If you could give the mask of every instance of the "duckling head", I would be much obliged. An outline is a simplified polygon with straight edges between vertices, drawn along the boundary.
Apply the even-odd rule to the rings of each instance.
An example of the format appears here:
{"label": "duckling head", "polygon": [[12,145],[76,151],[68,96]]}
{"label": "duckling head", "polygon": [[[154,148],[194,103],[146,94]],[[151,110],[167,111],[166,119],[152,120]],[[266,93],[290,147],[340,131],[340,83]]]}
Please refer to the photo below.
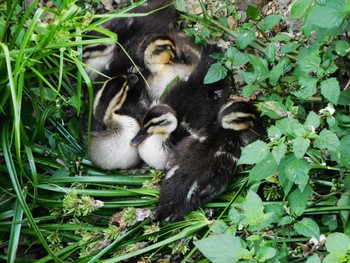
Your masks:
{"label": "duckling head", "polygon": [[117,76],[106,81],[100,90],[96,94],[94,102],[93,115],[96,120],[101,120],[107,125],[114,122],[115,113],[119,111],[122,107],[127,97],[127,94],[130,88],[138,81],[138,76],[131,74],[127,76],[123,75]]}
{"label": "duckling head", "polygon": [[258,113],[255,107],[251,104],[247,102],[243,101],[237,101],[233,102],[229,102],[224,105],[221,109],[219,113],[218,118],[220,124],[224,129],[228,129],[236,131],[240,131],[247,130],[254,126],[254,124],[258,118]]}
{"label": "duckling head", "polygon": [[175,57],[176,52],[176,48],[174,43],[169,37],[163,36],[157,36],[153,39],[149,40],[148,39],[146,44],[145,42],[144,61],[145,65],[147,69],[151,71],[152,73],[156,73],[162,70],[165,65],[169,64],[173,64],[173,60]]}
{"label": "duckling head", "polygon": [[162,141],[166,141],[169,137],[172,132],[176,130],[178,123],[175,111],[171,108],[169,106],[160,104],[150,109],[146,114],[143,120],[142,127],[138,133],[131,141],[131,146],[137,146],[149,137],[153,135],[160,137]]}

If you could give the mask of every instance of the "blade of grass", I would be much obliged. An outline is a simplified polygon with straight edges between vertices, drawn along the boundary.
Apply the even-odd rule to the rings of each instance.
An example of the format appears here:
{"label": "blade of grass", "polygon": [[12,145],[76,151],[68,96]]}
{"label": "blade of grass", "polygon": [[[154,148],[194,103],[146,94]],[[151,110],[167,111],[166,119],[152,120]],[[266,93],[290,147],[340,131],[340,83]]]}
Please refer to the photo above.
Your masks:
{"label": "blade of grass", "polygon": [[[23,218],[23,210],[21,206],[18,201],[19,200],[16,200],[14,210],[13,223],[11,226],[10,238],[8,248],[9,248],[8,253],[8,262],[15,262],[19,241],[21,230],[22,223],[16,223],[16,221],[21,221]],[[25,195],[23,195],[24,197],[25,199]]]}
{"label": "blade of grass", "polygon": [[6,121],[2,127],[1,136],[2,145],[4,156],[8,170],[9,175],[15,192],[17,197],[17,199],[21,206],[27,218],[30,225],[35,232],[38,239],[44,248],[50,255],[55,261],[61,262],[61,261],[50,248],[36,223],[26,202],[19,182],[17,172],[13,160],[9,145],[9,136],[8,132],[9,126],[9,121]]}

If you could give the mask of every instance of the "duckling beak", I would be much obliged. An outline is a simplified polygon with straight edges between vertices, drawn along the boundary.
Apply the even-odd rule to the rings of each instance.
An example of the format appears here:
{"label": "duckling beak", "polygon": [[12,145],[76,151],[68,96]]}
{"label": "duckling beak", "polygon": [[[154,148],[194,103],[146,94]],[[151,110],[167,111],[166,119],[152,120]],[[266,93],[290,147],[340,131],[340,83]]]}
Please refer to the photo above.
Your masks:
{"label": "duckling beak", "polygon": [[134,147],[138,146],[141,143],[150,135],[146,130],[142,129],[139,130],[139,131],[133,139],[131,140],[130,145]]}

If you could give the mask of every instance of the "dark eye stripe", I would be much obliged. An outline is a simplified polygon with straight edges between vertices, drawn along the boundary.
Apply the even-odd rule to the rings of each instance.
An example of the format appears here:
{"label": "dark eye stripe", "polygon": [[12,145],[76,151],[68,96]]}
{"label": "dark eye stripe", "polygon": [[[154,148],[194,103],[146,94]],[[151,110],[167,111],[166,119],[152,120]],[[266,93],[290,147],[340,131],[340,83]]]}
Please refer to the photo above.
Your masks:
{"label": "dark eye stripe", "polygon": [[155,54],[159,54],[165,51],[173,51],[171,52],[175,53],[175,51],[171,45],[159,45],[161,46],[157,46],[157,48],[152,52]]}

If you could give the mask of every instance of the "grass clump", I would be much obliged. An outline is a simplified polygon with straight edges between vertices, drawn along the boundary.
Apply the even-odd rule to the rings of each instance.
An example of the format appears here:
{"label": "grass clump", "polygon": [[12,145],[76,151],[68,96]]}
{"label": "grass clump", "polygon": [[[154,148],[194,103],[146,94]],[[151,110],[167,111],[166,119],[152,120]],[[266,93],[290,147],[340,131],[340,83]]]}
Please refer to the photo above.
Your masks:
{"label": "grass clump", "polygon": [[[206,82],[213,82],[229,74],[237,81],[233,91],[248,99],[257,99],[259,107],[266,119],[268,138],[245,147],[240,162],[245,168],[229,186],[225,193],[204,208],[190,213],[184,221],[164,224],[152,221],[150,210],[157,204],[159,190],[154,186],[161,176],[160,172],[145,169],[107,172],[97,169],[87,160],[80,130],[79,118],[82,112],[91,111],[92,102],[83,103],[82,93],[92,94],[92,84],[85,72],[82,60],[82,46],[95,43],[115,43],[118,39],[116,34],[103,31],[104,37],[96,39],[83,39],[84,33],[110,18],[124,15],[125,9],[112,14],[96,15],[72,1],[61,2],[51,8],[45,7],[36,8],[39,1],[35,0],[30,7],[20,1],[2,3],[0,9],[0,120],[1,124],[0,165],[0,249],[0,259],[10,262],[116,262],[137,259],[144,262],[168,262],[180,255],[183,261],[244,262],[347,262],[349,251],[349,172],[350,168],[349,149],[350,145],[349,90],[349,27],[350,7],[347,1],[294,1],[290,11],[293,18],[302,20],[302,34],[279,31],[279,27],[285,25],[286,17],[276,14],[264,16],[252,7],[248,8],[244,22],[232,24],[231,20],[239,21],[241,14],[230,1],[218,1],[216,5],[208,1],[198,1],[203,10],[201,15],[189,13],[183,1],[177,1],[183,18],[189,22],[186,32],[199,43],[211,40],[223,41],[226,47],[206,76]],[[74,110],[70,117],[66,117],[68,108]]]}

